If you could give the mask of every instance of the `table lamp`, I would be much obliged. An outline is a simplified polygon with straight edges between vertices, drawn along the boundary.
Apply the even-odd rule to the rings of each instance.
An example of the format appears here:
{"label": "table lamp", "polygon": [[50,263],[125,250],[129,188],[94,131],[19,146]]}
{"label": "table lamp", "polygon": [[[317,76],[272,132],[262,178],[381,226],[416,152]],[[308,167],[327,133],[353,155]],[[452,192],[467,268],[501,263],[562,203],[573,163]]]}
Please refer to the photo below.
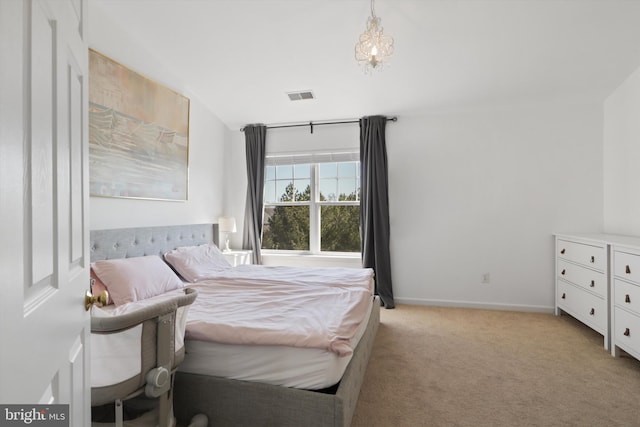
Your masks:
{"label": "table lamp", "polygon": [[229,233],[236,233],[236,222],[234,217],[220,217],[218,221],[219,229],[220,232],[225,233],[225,246],[222,252],[230,252],[229,243]]}

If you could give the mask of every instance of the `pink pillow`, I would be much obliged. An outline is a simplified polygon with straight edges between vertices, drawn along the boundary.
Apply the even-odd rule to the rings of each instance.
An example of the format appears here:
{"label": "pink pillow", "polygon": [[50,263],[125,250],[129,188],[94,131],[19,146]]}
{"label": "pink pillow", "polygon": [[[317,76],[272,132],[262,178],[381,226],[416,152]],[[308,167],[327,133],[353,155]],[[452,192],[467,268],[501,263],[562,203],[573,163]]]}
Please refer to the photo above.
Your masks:
{"label": "pink pillow", "polygon": [[105,285],[112,299],[116,306],[145,299],[154,296],[182,287],[182,282],[165,262],[159,256],[145,256],[128,258],[97,261],[93,264],[95,273]]}
{"label": "pink pillow", "polygon": [[213,244],[204,244],[199,246],[181,247],[169,252],[164,255],[166,261],[187,281],[193,283],[212,277],[217,276],[219,272],[226,270],[232,267],[218,247]]}

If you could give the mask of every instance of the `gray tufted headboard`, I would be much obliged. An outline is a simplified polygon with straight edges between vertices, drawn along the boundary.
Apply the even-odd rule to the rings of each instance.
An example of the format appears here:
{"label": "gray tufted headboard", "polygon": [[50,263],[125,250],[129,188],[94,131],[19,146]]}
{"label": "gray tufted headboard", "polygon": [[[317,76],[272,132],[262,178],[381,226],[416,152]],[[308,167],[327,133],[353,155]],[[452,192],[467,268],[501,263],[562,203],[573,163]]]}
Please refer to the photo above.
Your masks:
{"label": "gray tufted headboard", "polygon": [[157,254],[161,256],[166,252],[181,246],[190,246],[213,242],[218,245],[218,224],[194,224],[190,225],[166,226],[132,228],[101,230],[90,230],[90,253],[91,261],[141,256]]}

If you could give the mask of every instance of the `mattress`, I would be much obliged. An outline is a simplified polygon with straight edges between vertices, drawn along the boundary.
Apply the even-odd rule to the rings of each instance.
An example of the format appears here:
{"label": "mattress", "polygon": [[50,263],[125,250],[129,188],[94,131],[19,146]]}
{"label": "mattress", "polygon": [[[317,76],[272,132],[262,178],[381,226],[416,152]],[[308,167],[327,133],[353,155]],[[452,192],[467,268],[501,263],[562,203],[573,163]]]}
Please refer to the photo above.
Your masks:
{"label": "mattress", "polygon": [[[196,340],[186,340],[185,345],[186,355],[178,370],[182,372],[221,377],[232,379],[265,383],[273,385],[312,390],[327,388],[337,383],[341,378],[353,355],[340,356],[331,351],[322,349],[282,346],[225,344]],[[350,344],[354,349],[366,330],[373,305],[373,297],[370,301],[365,320],[360,324]]]}

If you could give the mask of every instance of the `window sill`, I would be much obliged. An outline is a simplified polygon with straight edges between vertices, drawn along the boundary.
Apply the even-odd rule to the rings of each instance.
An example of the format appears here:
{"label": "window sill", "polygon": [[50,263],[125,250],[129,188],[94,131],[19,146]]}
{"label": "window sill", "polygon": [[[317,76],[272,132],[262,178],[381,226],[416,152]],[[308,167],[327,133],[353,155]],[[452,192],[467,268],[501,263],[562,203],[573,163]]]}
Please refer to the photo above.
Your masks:
{"label": "window sill", "polygon": [[262,252],[263,265],[283,266],[318,267],[346,267],[361,268],[361,257],[360,253],[319,254],[314,254],[290,252],[284,253]]}

